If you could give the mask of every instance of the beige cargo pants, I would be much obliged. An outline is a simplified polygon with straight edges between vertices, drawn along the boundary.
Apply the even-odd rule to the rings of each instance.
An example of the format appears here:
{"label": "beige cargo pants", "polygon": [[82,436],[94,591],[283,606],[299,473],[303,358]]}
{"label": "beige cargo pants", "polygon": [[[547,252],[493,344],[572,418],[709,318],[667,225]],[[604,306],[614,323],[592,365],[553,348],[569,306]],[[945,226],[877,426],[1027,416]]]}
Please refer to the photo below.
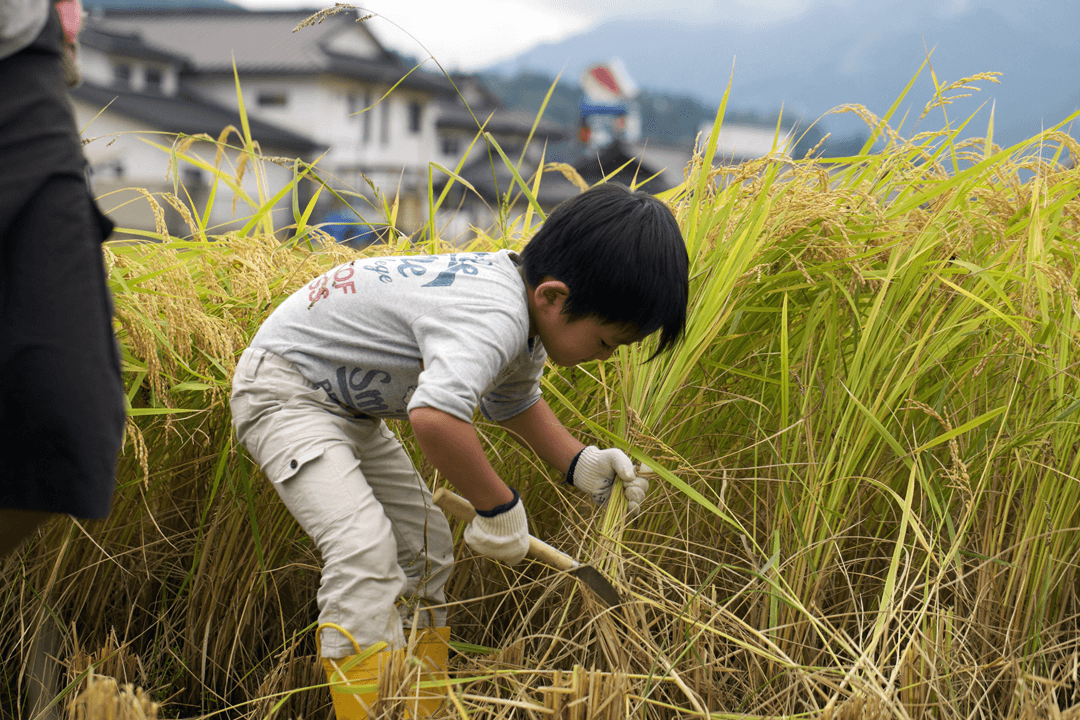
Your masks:
{"label": "beige cargo pants", "polygon": [[[352,633],[361,650],[381,640],[401,648],[404,644],[403,621],[410,628],[416,606],[421,607],[422,625],[446,626],[444,586],[453,561],[453,541],[445,515],[433,505],[430,491],[386,422],[365,416],[357,417],[331,400],[323,390],[312,386],[291,363],[262,349],[247,348],[237,365],[231,399],[233,422],[240,441],[263,470],[295,519],[313,540],[324,562],[317,598],[320,623],[336,623]],[[355,654],[356,649],[341,633],[327,628],[320,637],[323,657],[337,658]]]}

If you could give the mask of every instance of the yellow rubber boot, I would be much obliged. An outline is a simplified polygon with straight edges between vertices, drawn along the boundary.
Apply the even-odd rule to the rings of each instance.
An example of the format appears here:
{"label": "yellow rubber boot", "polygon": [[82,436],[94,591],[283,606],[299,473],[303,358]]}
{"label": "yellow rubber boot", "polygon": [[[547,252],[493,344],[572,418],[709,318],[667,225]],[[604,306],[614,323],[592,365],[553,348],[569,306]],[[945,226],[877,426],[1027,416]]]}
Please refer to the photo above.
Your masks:
{"label": "yellow rubber boot", "polygon": [[353,643],[356,654],[341,658],[322,658],[322,663],[327,676],[337,720],[366,720],[378,697],[379,677],[396,662],[400,667],[404,654],[402,650],[390,651],[386,643],[380,643],[363,652],[348,631],[338,625],[327,623],[319,626],[316,632],[316,645],[321,657],[321,644],[319,640],[322,628],[332,628],[340,632]]}
{"label": "yellow rubber boot", "polygon": [[[329,627],[339,631],[352,641],[357,654],[341,658],[321,658],[327,676],[337,720],[366,720],[375,706],[381,687],[386,701],[404,704],[404,715],[411,720],[433,720],[442,717],[447,698],[446,689],[450,627],[425,628],[410,642],[413,659],[406,659],[404,649],[388,650],[386,643],[380,643],[362,652],[347,630],[333,624],[322,624],[319,628]],[[315,643],[320,647],[318,630]]]}
{"label": "yellow rubber boot", "polygon": [[414,641],[410,640],[412,656],[421,664],[419,678],[422,685],[433,683],[429,686],[414,687],[406,705],[406,716],[415,720],[433,720],[442,716],[447,700],[447,689],[446,689],[450,632],[450,627],[440,627],[421,629]]}
{"label": "yellow rubber boot", "polygon": [[327,675],[337,720],[366,720],[378,697],[378,684],[381,670],[389,666],[395,655],[402,657],[402,651],[381,651],[361,660],[360,654],[337,659],[322,658],[322,663]]}

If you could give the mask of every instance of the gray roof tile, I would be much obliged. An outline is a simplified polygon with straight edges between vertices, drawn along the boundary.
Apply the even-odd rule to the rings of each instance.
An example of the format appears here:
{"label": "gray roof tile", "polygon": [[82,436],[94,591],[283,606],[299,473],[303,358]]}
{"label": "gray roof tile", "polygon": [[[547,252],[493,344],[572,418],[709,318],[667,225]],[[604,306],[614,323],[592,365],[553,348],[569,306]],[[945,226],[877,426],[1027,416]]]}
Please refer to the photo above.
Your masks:
{"label": "gray roof tile", "polygon": [[[232,73],[234,57],[239,74],[317,74],[325,72],[379,82],[395,83],[411,69],[394,54],[385,49],[363,23],[357,23],[356,11],[340,12],[298,29],[316,10],[249,11],[193,9],[181,10],[104,11],[90,15],[87,26],[100,32],[138,37],[144,45],[159,51],[187,58],[192,70],[199,73]],[[402,82],[402,86],[433,91],[452,89],[448,80],[440,75],[421,70],[412,73]],[[356,29],[360,30],[359,44],[366,45],[367,58],[345,52],[334,45],[335,40],[347,39]]]}

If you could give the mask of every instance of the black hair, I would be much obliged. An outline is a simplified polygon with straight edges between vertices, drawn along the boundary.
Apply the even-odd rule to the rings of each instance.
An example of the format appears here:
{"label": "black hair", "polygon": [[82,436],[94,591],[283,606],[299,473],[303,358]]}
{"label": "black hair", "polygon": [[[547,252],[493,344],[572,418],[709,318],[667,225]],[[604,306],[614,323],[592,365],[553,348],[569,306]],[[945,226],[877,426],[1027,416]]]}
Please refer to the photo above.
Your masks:
{"label": "black hair", "polygon": [[632,191],[619,183],[602,183],[557,206],[521,253],[526,282],[535,289],[547,276],[566,284],[570,291],[563,310],[574,319],[595,315],[601,322],[631,325],[642,338],[661,330],[658,347],[652,358],[675,345],[684,333],[688,298],[688,256],[683,236],[670,209],[663,202],[645,191]]}

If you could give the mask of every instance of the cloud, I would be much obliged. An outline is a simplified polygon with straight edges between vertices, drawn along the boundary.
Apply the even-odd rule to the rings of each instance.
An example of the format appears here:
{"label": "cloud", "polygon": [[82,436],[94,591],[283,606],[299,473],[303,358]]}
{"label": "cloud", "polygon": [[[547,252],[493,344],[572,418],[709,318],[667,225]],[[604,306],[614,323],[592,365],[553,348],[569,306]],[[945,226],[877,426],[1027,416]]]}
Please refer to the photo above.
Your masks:
{"label": "cloud", "polygon": [[591,17],[572,6],[582,3],[558,2],[543,4],[529,0],[501,0],[497,3],[460,1],[453,3],[437,0],[412,0],[405,4],[397,0],[369,0],[363,6],[380,16],[372,20],[372,28],[382,42],[404,53],[422,58],[432,55],[447,69],[470,69],[483,66],[516,53],[536,43],[558,40],[585,29],[592,23]]}

